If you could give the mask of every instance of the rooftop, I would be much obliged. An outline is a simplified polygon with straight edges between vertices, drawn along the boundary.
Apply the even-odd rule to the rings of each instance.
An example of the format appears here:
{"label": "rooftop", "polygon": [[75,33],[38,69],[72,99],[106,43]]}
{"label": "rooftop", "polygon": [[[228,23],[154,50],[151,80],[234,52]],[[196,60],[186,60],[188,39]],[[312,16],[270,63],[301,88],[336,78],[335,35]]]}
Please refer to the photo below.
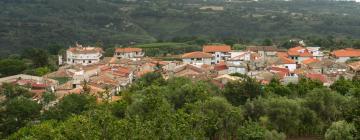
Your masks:
{"label": "rooftop", "polygon": [[76,47],[71,47],[66,51],[69,51],[76,54],[85,54],[98,53],[102,53],[103,51],[103,49],[98,47],[92,47],[88,46],[84,47],[85,46],[76,43],[75,46]]}
{"label": "rooftop", "polygon": [[183,55],[182,54],[182,58],[212,58],[213,56],[211,54],[203,52],[197,51],[195,52],[193,52],[187,53]]}
{"label": "rooftop", "polygon": [[335,56],[336,57],[360,57],[360,49],[346,48],[347,49],[336,50],[332,52],[331,51],[331,55]]}
{"label": "rooftop", "polygon": [[207,45],[203,47],[203,52],[209,53],[214,52],[229,52],[231,51],[231,47],[227,45]]}

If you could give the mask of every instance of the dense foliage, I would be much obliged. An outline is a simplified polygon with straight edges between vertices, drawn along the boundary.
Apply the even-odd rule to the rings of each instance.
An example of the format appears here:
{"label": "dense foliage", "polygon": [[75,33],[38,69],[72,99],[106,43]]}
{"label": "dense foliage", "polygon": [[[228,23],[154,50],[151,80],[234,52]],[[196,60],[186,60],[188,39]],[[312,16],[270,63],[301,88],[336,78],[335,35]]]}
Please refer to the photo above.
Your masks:
{"label": "dense foliage", "polygon": [[[341,2],[322,0],[297,0],[289,1],[267,0],[256,2],[237,2],[227,3],[222,0],[179,0],[154,0],[148,1],[140,0],[134,1],[122,0],[20,0],[0,0],[0,54],[7,54],[18,53],[24,49],[32,47],[51,48],[51,53],[56,51],[59,47],[66,48],[77,41],[84,44],[101,44],[106,47],[111,47],[119,45],[129,45],[166,40],[176,42],[190,42],[202,45],[207,42],[220,42],[232,45],[238,43],[242,44],[252,42],[262,45],[269,45],[274,44],[288,46],[285,40],[296,38],[307,40],[310,45],[326,47],[360,47],[360,41],[354,39],[360,37],[360,16],[360,4],[352,2]],[[199,10],[205,6],[222,6],[225,10]]]}
{"label": "dense foliage", "polygon": [[[275,80],[263,87],[251,78],[228,83],[223,90],[206,81],[192,81],[186,78],[173,78],[165,81],[159,73],[150,73],[137,80],[129,89],[121,92],[121,100],[114,102],[104,99],[102,103],[97,102],[94,97],[86,93],[69,95],[59,100],[53,101],[48,92],[42,103],[38,104],[30,99],[28,93],[17,86],[7,85],[2,88],[1,93],[7,97],[2,103],[0,127],[2,137],[11,139],[136,139],[238,139],[283,140],[287,137],[315,136],[333,140],[360,138],[359,134],[360,130],[359,123],[360,101],[359,103],[360,88],[357,80],[344,80],[353,86],[346,95],[340,94],[335,90],[317,85],[315,81],[304,79],[299,84],[281,85]],[[286,91],[295,87],[303,87],[303,89],[292,90]],[[53,106],[49,106],[49,102],[58,102]],[[336,84],[332,86],[343,86],[343,85]],[[286,94],[281,93],[285,90]]]}

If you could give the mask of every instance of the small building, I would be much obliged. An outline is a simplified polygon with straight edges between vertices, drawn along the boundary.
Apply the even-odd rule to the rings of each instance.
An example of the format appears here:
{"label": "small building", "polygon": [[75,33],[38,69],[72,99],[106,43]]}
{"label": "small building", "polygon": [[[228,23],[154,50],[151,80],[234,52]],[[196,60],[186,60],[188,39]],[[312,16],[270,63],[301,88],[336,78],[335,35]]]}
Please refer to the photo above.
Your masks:
{"label": "small building", "polygon": [[96,47],[89,47],[91,46],[83,47],[83,46],[76,43],[76,46],[74,47],[70,47],[66,52],[66,63],[69,64],[76,64],[87,65],[94,64],[99,62],[102,56],[103,51],[102,48]]}
{"label": "small building", "polygon": [[268,62],[273,66],[276,67],[290,69],[288,70],[292,72],[297,69],[297,65],[295,61],[291,59],[284,57],[278,57],[274,58],[270,60],[272,62]]}
{"label": "small building", "polygon": [[184,63],[189,64],[191,64],[199,66],[206,64],[207,65],[211,65],[212,63],[213,58],[214,58],[212,54],[203,52],[196,51],[198,52],[193,52],[187,53],[183,55],[182,54],[182,59]]}
{"label": "small building", "polygon": [[313,56],[309,50],[301,46],[296,46],[298,47],[290,48],[288,51],[288,57],[293,60],[297,62],[295,63],[299,63],[305,60],[313,57]]}
{"label": "small building", "polygon": [[231,57],[230,50],[231,52],[231,47],[227,45],[207,45],[203,47],[203,52],[212,54],[214,58],[214,61],[213,59],[212,64],[216,64],[221,62],[219,61],[225,61],[229,58]]}
{"label": "small building", "polygon": [[140,59],[144,57],[145,53],[143,52],[141,48],[116,48],[115,50],[114,57],[121,59],[119,58],[125,58],[130,59],[134,61],[140,60]]}
{"label": "small building", "polygon": [[209,72],[207,70],[197,66],[189,64],[182,64],[184,65],[177,66],[174,70],[170,72],[172,74],[170,74],[171,76],[169,77],[185,77],[193,79],[200,80],[206,78]]}
{"label": "small building", "polygon": [[345,49],[336,50],[332,52],[331,51],[331,56],[335,58],[336,60],[336,62],[346,62],[348,60],[353,58],[358,59],[360,58],[360,49],[347,48]]}
{"label": "small building", "polygon": [[315,58],[319,60],[322,60],[324,56],[323,52],[320,50],[320,47],[306,47],[306,48],[313,56]]}
{"label": "small building", "polygon": [[278,53],[278,48],[275,46],[249,46],[245,49],[248,51],[255,52],[259,54],[260,56],[261,57],[265,59],[265,58],[272,57],[276,57],[277,51]]}

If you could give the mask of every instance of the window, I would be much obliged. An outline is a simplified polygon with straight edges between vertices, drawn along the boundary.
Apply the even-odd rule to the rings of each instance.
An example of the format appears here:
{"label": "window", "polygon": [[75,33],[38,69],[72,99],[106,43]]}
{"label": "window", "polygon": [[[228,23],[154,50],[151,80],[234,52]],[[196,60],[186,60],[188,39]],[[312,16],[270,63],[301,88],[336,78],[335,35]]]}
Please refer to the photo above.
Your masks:
{"label": "window", "polygon": [[199,61],[203,60],[200,58],[195,59],[198,61]]}
{"label": "window", "polygon": [[89,59],[88,63],[92,63],[91,59],[90,61]]}
{"label": "window", "polygon": [[85,63],[85,60],[83,60],[83,63]]}
{"label": "window", "polygon": [[285,68],[288,68],[288,66],[285,66]]}

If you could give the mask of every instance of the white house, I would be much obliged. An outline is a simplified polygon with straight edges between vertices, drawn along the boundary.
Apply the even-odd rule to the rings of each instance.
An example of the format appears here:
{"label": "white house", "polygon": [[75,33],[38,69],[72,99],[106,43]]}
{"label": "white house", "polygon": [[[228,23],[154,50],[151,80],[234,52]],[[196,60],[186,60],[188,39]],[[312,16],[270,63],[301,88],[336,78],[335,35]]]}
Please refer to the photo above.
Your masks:
{"label": "white house", "polygon": [[204,64],[211,65],[213,57],[213,55],[208,53],[202,52],[196,51],[198,52],[193,52],[187,53],[183,55],[182,54],[182,58],[183,62],[187,64],[191,64],[195,65],[200,66]]}
{"label": "white house", "polygon": [[298,47],[291,48],[289,49],[287,53],[288,53],[288,57],[293,60],[297,62],[295,63],[299,63],[310,58],[313,58],[313,54],[307,49],[301,46],[296,46]]}
{"label": "white house", "polygon": [[95,47],[91,47],[87,46],[88,47],[83,47],[82,45],[76,44],[76,46],[74,47],[70,47],[66,52],[66,63],[69,64],[79,64],[86,65],[93,64],[99,62],[102,56],[103,51],[102,48]]}
{"label": "white house", "polygon": [[272,63],[271,61],[273,67],[285,68],[289,70],[290,72],[294,72],[292,71],[296,70],[297,66],[296,62],[294,60],[284,57],[276,57],[278,58],[274,58]]}
{"label": "white house", "polygon": [[322,60],[324,56],[323,52],[321,50],[320,52],[320,47],[306,47],[306,48],[313,56],[315,58],[319,60]]}
{"label": "white house", "polygon": [[203,52],[212,54],[214,57],[214,61],[213,59],[212,64],[216,64],[221,62],[219,61],[224,61],[231,57],[230,50],[231,52],[231,47],[227,45],[207,45],[203,47]]}
{"label": "white house", "polygon": [[346,48],[347,49],[336,50],[332,52],[331,51],[331,56],[333,56],[336,60],[336,62],[345,62],[350,59],[353,58],[360,58],[360,49]]}
{"label": "white house", "polygon": [[126,58],[130,59],[134,61],[140,60],[143,56],[144,58],[144,53],[141,48],[116,48],[114,55],[117,58]]}
{"label": "white house", "polygon": [[258,54],[254,52],[247,51],[245,52],[231,52],[231,58],[227,60],[227,65],[229,69],[228,70],[230,74],[233,73],[237,73],[246,74],[249,68],[249,62],[259,59],[260,56]]}

